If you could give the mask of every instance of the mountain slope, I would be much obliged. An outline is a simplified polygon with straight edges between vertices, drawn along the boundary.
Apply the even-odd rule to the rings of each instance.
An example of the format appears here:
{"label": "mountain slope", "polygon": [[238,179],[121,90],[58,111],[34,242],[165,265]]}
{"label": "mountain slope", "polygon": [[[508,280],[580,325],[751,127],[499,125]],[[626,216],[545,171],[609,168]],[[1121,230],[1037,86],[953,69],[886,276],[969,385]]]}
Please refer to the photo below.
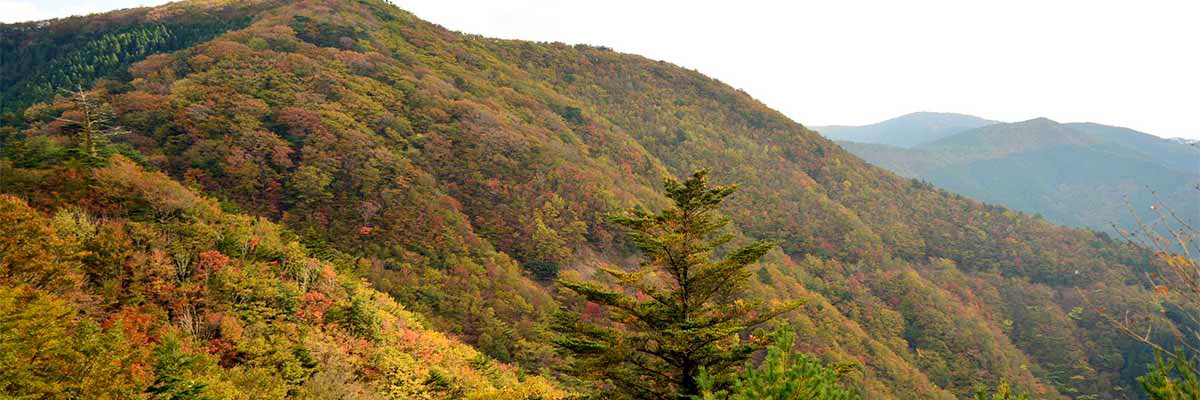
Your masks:
{"label": "mountain slope", "polygon": [[908,148],[933,141],[968,130],[996,123],[997,122],[969,115],[952,113],[915,112],[874,124],[861,126],[830,126],[812,127],[830,140],[884,144]]}
{"label": "mountain slope", "polygon": [[842,142],[845,148],[869,161],[905,176],[923,179],[943,188],[988,202],[1042,215],[1053,222],[1117,233],[1114,228],[1136,231],[1137,217],[1149,222],[1155,215],[1150,204],[1165,204],[1192,225],[1200,220],[1200,205],[1195,188],[1200,181],[1200,149],[1174,143],[1135,131],[1096,124],[1060,124],[1043,118],[1018,123],[990,125],[909,149],[873,144]]}
{"label": "mountain slope", "polygon": [[20,111],[34,102],[51,100],[61,90],[71,90],[92,85],[97,79],[125,74],[128,66],[153,54],[167,53],[207,41],[225,32],[246,27],[257,13],[271,4],[259,1],[206,0],[174,3],[155,8],[139,8],[107,13],[101,16],[67,18],[54,20],[0,25],[0,53],[7,55],[0,62],[0,115],[14,121],[18,118],[14,115],[4,115]]}
{"label": "mountain slope", "polygon": [[1200,170],[1200,148],[1181,142],[1163,138],[1126,128],[1109,126],[1092,123],[1069,123],[1065,125],[1082,132],[1088,133],[1101,142],[1120,145],[1149,156],[1155,161],[1184,173],[1194,173]]}
{"label": "mountain slope", "polygon": [[922,149],[950,150],[957,152],[971,152],[970,157],[974,159],[1000,158],[1009,154],[1035,151],[1046,148],[1061,146],[1086,146],[1098,143],[1095,139],[1088,135],[1045,118],[1037,118],[1031,120],[1013,123],[989,125],[950,136],[918,146]]}
{"label": "mountain slope", "polygon": [[316,259],[287,230],[261,218],[225,213],[214,200],[202,197],[160,173],[146,172],[130,160],[116,155],[106,166],[82,170],[66,165],[25,168],[0,160],[0,221],[7,227],[0,244],[0,353],[5,372],[0,373],[0,388],[6,396],[73,398],[139,398],[146,393],[187,398],[187,393],[200,390],[209,398],[323,398],[372,399],[398,395],[428,398],[561,398],[567,394],[540,377],[523,377],[462,343],[425,327],[423,319],[355,278],[352,258],[340,255],[327,260]]}
{"label": "mountain slope", "polygon": [[[95,91],[113,105],[120,123],[135,132],[117,140],[140,151],[148,165],[221,200],[223,207],[278,221],[297,233],[315,254],[347,254],[355,258],[356,271],[411,310],[427,316],[433,328],[456,336],[502,362],[514,362],[525,371],[554,375],[561,360],[553,351],[544,328],[549,315],[573,300],[560,296],[550,279],[560,274],[599,279],[597,266],[634,267],[631,246],[603,216],[619,207],[664,205],[659,186],[663,177],[712,167],[714,181],[742,185],[725,211],[734,221],[737,240],[768,239],[781,243],[758,268],[747,295],[776,299],[804,299],[807,305],[785,321],[800,334],[799,348],[828,360],[855,364],[851,384],[867,398],[955,398],[1004,380],[1047,399],[1082,394],[1119,399],[1114,387],[1132,391],[1151,354],[1108,329],[1094,307],[1074,313],[1088,301],[1113,312],[1147,309],[1158,300],[1136,276],[1162,267],[1142,250],[1081,230],[1064,228],[938,190],[870,166],[824,138],[721,82],[679,67],[597,47],[498,40],[450,32],[379,1],[305,1],[269,2],[249,26],[172,53],[151,56],[127,68],[128,76],[100,82]],[[55,155],[47,141],[69,143],[70,130],[54,118],[73,111],[67,101],[30,106],[23,120],[3,132],[6,157],[26,163]],[[1182,327],[1154,313],[1149,320],[1166,336]]]}

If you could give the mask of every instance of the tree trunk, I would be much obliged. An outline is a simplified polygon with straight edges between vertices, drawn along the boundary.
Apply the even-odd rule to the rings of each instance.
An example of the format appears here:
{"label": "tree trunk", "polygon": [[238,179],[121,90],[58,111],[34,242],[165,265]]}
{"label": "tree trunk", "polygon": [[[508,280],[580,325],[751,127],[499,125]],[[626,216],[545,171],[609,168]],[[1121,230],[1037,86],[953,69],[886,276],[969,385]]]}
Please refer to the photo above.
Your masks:
{"label": "tree trunk", "polygon": [[678,398],[686,399],[690,399],[694,396],[699,396],[700,392],[696,377],[698,367],[693,362],[688,362],[683,365]]}

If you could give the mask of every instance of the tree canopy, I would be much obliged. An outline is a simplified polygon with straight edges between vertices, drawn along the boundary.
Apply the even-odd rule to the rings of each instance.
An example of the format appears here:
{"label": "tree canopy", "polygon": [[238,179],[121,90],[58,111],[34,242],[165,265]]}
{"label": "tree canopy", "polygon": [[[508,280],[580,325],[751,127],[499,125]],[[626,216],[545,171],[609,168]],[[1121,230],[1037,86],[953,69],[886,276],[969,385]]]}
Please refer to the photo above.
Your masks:
{"label": "tree canopy", "polygon": [[574,370],[585,376],[594,376],[612,384],[621,392],[634,398],[687,398],[701,394],[696,377],[704,369],[719,387],[730,384],[738,366],[764,344],[740,339],[739,334],[799,305],[794,303],[765,308],[760,301],[747,299],[743,290],[752,273],[749,267],[760,259],[775,244],[765,241],[758,241],[730,250],[722,256],[714,257],[718,250],[733,239],[733,235],[722,231],[730,219],[715,214],[721,201],[735,192],[736,186],[710,186],[706,180],[707,171],[698,171],[682,183],[672,178],[665,181],[666,195],[674,204],[656,214],[635,208],[614,216],[612,221],[628,229],[631,240],[643,255],[642,268],[632,272],[610,269],[602,270],[615,280],[617,289],[610,289],[591,282],[561,280],[561,284],[589,302],[600,305],[602,319],[590,320],[573,313],[560,313],[555,329],[562,334],[555,342],[575,356]]}

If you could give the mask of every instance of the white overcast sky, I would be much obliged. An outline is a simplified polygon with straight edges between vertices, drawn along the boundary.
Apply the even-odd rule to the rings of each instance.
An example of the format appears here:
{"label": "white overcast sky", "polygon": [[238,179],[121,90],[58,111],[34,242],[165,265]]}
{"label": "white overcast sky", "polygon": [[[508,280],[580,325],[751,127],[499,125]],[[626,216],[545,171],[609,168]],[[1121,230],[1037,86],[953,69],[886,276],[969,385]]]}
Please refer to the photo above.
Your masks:
{"label": "white overcast sky", "polygon": [[[1043,116],[1063,122],[1088,121],[1129,127],[1161,136],[1200,138],[1200,1],[1016,0],[994,1],[957,0],[875,1],[841,0],[797,1],[680,1],[621,0],[589,1],[523,0],[512,1],[394,0],[400,7],[450,29],[493,37],[602,45],[691,68],[739,88],[806,125],[871,123],[914,111],[960,112],[1003,121],[1017,121]],[[165,2],[161,0],[0,0],[0,21],[32,20]]]}

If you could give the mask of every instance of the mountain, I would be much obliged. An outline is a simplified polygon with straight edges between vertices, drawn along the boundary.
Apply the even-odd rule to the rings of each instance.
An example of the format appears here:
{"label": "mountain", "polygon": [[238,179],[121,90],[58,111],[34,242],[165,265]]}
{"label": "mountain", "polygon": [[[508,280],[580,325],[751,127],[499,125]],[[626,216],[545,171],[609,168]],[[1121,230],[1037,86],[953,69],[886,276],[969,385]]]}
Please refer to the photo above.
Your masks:
{"label": "mountain", "polygon": [[1152,135],[1126,128],[1109,126],[1092,123],[1069,123],[1065,125],[1082,132],[1092,135],[1099,142],[1115,144],[1146,155],[1170,168],[1187,173],[1195,173],[1200,170],[1200,150],[1194,145],[1195,141],[1189,142],[1185,139],[1165,139]]}
{"label": "mountain", "polygon": [[[212,1],[174,2],[158,8],[140,8],[109,12],[103,18],[74,17],[57,20],[0,25],[0,53],[7,55],[0,63],[0,114],[11,114],[27,108],[33,99],[52,97],[62,90],[72,90],[89,85],[97,79],[114,74],[128,79],[126,70],[130,64],[154,53],[167,53],[207,41],[225,32],[246,27],[255,13],[266,10],[270,5],[260,2]],[[6,115],[7,119],[15,121],[16,115]]]}
{"label": "mountain", "polygon": [[107,165],[87,171],[16,169],[0,164],[0,187],[10,194],[0,194],[0,221],[7,228],[0,241],[0,348],[5,372],[0,373],[0,387],[7,396],[49,394],[48,398],[138,398],[144,390],[177,399],[201,389],[208,398],[376,398],[370,393],[420,394],[434,385],[449,384],[461,395],[476,398],[562,398],[567,394],[543,378],[522,376],[458,340],[428,328],[423,318],[362,282],[353,272],[353,258],[340,254],[315,255],[284,228],[259,218],[222,211],[220,205],[160,173],[148,172],[126,158],[115,156]]}
{"label": "mountain", "polygon": [[812,128],[828,138],[837,141],[846,141],[883,144],[907,148],[933,141],[968,130],[996,123],[997,122],[973,116],[953,113],[915,112],[874,124],[861,126],[824,126]]}
{"label": "mountain", "polygon": [[[740,186],[721,211],[732,219],[733,246],[762,238],[779,244],[755,267],[745,295],[770,301],[801,300],[806,305],[777,322],[797,332],[796,350],[846,366],[845,383],[867,399],[962,398],[1004,382],[1041,398],[1128,398],[1154,353],[1108,326],[1106,315],[1142,315],[1163,344],[1190,326],[1180,315],[1196,308],[1174,290],[1161,296],[1141,277],[1168,267],[1143,248],[1087,230],[1062,227],[878,169],[746,94],[692,70],[601,47],[493,39],[449,31],[380,0],[259,0],[255,1],[199,1],[21,26],[23,39],[0,59],[57,40],[53,32],[91,29],[120,33],[178,12],[178,22],[211,14],[248,22],[174,49],[130,43],[128,67],[78,78],[129,133],[112,137],[99,163],[80,158],[77,125],[62,121],[83,116],[72,98],[36,90],[5,93],[30,106],[8,116],[0,130],[0,192],[28,205],[36,225],[65,211],[85,216],[118,233],[98,235],[93,247],[121,242],[87,264],[62,267],[87,275],[75,295],[57,294],[40,282],[0,282],[53,297],[101,327],[126,307],[136,307],[139,330],[108,333],[136,338],[133,348],[162,353],[161,369],[143,365],[127,390],[144,391],[193,381],[217,398],[271,384],[258,398],[420,398],[552,397],[595,390],[595,385],[565,375],[548,327],[554,313],[588,307],[553,283],[558,276],[606,283],[600,268],[637,268],[639,259],[632,243],[606,216],[624,207],[662,208],[662,180],[710,167],[712,182]],[[155,297],[172,287],[137,274],[222,260],[213,249],[248,276],[216,285],[189,272],[173,278],[182,298]],[[207,209],[243,222],[223,226],[178,204],[184,188],[206,198]],[[339,281],[328,292],[300,286],[311,263],[327,262]],[[324,318],[305,320],[308,307],[326,304],[321,295],[332,299]],[[94,34],[61,45],[90,49]],[[75,63],[47,64],[45,74],[55,76]],[[401,320],[380,313],[397,308],[412,316]]]}
{"label": "mountain", "polygon": [[1191,146],[1195,146],[1200,143],[1200,139],[1176,138],[1170,138],[1165,140],[1167,140],[1175,143],[1187,145]]}
{"label": "mountain", "polygon": [[1157,216],[1150,205],[1161,204],[1173,210],[1189,224],[1200,222],[1200,194],[1195,189],[1200,180],[1200,149],[1128,129],[1089,123],[1059,124],[1044,117],[1023,122],[989,125],[911,148],[901,148],[879,144],[841,143],[846,149],[870,162],[905,176],[922,179],[953,192],[1034,214],[1039,214],[1053,222],[1115,233],[1120,230],[1137,231],[1138,218],[1148,222]]}
{"label": "mountain", "polygon": [[1092,137],[1046,118],[1038,118],[1016,123],[989,125],[939,139],[917,147],[925,149],[950,149],[979,152],[972,157],[981,158],[998,158],[1010,154],[1034,151],[1057,146],[1086,146],[1098,143]]}

